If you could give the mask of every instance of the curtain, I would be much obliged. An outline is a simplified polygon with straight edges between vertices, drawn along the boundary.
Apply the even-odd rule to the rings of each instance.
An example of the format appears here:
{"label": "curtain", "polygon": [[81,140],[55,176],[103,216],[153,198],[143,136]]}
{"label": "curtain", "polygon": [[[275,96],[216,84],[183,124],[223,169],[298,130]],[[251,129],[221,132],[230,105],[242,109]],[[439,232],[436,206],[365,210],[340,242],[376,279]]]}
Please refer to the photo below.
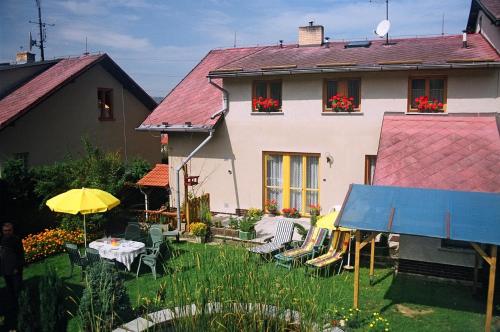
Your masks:
{"label": "curtain", "polygon": [[278,210],[282,210],[282,155],[275,155],[273,156],[267,156],[267,177],[266,181],[267,191],[267,199],[272,201],[272,199],[276,200],[278,206]]}
{"label": "curtain", "polygon": [[300,211],[302,210],[302,156],[291,156],[290,161],[290,208],[295,208]]}
{"label": "curtain", "polygon": [[[307,162],[306,175],[307,179],[306,184],[307,188],[306,197],[306,206],[309,206],[313,204],[316,205],[318,204],[318,191],[319,187],[318,182],[318,163],[319,157],[307,157]],[[315,190],[309,190],[311,189],[317,189]]]}

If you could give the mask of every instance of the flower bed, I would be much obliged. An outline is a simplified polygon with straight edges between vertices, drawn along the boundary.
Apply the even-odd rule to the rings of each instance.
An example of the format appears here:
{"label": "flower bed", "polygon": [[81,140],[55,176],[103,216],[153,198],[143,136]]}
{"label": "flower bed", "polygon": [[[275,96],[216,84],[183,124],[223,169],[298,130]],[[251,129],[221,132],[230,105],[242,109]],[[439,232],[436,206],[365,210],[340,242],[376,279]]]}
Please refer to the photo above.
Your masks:
{"label": "flower bed", "polygon": [[64,243],[68,242],[80,245],[84,243],[83,231],[79,230],[73,231],[68,231],[56,228],[57,229],[46,229],[45,231],[35,234],[31,234],[22,240],[25,253],[25,258],[26,262],[31,263],[55,254],[64,251]]}

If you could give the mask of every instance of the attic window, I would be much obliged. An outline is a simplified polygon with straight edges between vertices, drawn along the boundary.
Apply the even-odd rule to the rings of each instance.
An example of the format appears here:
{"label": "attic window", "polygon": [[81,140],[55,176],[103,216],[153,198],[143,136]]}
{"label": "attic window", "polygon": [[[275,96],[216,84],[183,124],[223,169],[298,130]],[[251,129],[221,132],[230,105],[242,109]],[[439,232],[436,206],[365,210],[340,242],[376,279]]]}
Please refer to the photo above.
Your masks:
{"label": "attic window", "polygon": [[97,95],[99,115],[99,120],[104,121],[114,120],[113,111],[113,89],[109,88],[98,88]]}
{"label": "attic window", "polygon": [[344,48],[357,48],[362,47],[367,48],[371,46],[371,41],[349,41],[351,42],[347,42],[344,46]]}

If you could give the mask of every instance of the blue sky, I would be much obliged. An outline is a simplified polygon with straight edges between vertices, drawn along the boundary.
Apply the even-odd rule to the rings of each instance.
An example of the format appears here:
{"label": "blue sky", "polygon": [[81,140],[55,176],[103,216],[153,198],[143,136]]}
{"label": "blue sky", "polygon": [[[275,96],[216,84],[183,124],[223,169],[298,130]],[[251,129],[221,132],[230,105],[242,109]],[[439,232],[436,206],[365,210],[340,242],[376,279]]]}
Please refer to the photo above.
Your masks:
{"label": "blue sky", "polygon": [[[334,40],[375,38],[373,31],[379,21],[385,18],[385,0],[254,0],[250,1],[210,0],[203,1],[183,0],[170,1],[148,0],[41,0],[44,20],[55,25],[47,28],[46,59],[62,56],[83,54],[85,47],[85,36],[88,41],[88,51],[93,52],[106,52],[135,80],[152,96],[165,96],[210,49],[233,46],[236,32],[236,46],[246,46],[275,44],[282,38],[286,44],[297,42],[298,27],[312,20],[325,27],[325,35]],[[391,36],[435,35],[441,33],[443,13],[445,17],[444,33],[459,34],[466,24],[471,0],[390,0]],[[38,39],[37,27],[27,21],[37,19],[35,0],[0,0],[0,62],[13,61],[21,45],[27,49],[29,31]],[[39,60],[39,50],[35,48],[35,52]]]}

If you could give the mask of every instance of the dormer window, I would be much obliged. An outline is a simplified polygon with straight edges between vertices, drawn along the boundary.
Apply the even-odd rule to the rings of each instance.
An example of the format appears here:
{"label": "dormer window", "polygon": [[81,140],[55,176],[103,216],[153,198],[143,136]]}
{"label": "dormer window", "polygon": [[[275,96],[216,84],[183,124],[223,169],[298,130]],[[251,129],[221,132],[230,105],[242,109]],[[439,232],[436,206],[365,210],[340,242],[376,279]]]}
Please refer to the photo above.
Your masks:
{"label": "dormer window", "polygon": [[110,120],[114,120],[113,111],[113,89],[109,88],[98,88],[97,95],[98,106],[99,114],[99,120],[104,121]]}

